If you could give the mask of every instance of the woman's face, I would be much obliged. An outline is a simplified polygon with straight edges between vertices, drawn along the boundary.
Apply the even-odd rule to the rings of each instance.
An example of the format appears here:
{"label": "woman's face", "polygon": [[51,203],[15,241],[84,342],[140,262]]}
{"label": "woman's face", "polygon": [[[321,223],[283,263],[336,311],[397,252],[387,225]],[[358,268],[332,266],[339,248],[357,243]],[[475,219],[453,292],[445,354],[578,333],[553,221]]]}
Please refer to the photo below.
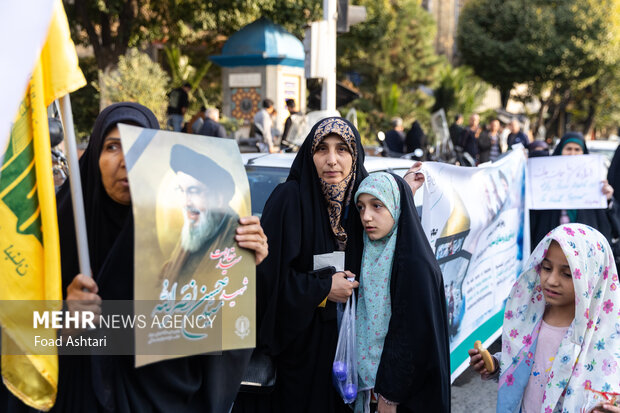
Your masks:
{"label": "woman's face", "polygon": [[540,271],[540,279],[546,303],[553,306],[564,307],[574,310],[575,302],[575,295],[572,274],[569,264],[565,255],[559,244],[555,241],[552,241],[541,264]]}
{"label": "woman's face", "polygon": [[344,180],[351,171],[353,159],[348,146],[338,135],[332,134],[322,140],[317,146],[313,156],[313,160],[319,177],[329,184],[337,184]]}
{"label": "woman's face", "polygon": [[104,188],[109,197],[116,202],[123,205],[130,205],[131,201],[126,166],[121,144],[119,130],[115,126],[104,138],[103,146],[99,160],[99,166]]}
{"label": "woman's face", "polygon": [[371,194],[363,193],[359,195],[357,205],[364,228],[368,236],[372,240],[377,240],[383,238],[389,234],[393,227],[395,222],[388,208],[377,198]]}
{"label": "woman's face", "polygon": [[570,143],[566,143],[562,149],[561,155],[581,155],[584,153],[582,148],[579,144],[572,142],[568,142]]}

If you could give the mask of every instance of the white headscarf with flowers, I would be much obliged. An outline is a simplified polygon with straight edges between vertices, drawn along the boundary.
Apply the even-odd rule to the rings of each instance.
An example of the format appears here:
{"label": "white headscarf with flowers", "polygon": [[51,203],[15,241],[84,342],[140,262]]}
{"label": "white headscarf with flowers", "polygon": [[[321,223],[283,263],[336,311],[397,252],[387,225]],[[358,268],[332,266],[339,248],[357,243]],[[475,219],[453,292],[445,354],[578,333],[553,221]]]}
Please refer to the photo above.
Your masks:
{"label": "white headscarf with flowers", "polygon": [[567,224],[555,228],[538,245],[528,261],[523,272],[513,287],[506,304],[502,336],[501,371],[498,396],[497,412],[519,412],[522,397],[530,375],[540,326],[545,307],[545,301],[539,278],[540,265],[552,240],[558,242],[567,258],[573,277],[576,310],[575,317],[559,347],[551,369],[540,413],[572,413],[585,412],[597,402],[620,392],[620,288],[618,274],[610,247],[604,236],[589,226],[578,224]]}

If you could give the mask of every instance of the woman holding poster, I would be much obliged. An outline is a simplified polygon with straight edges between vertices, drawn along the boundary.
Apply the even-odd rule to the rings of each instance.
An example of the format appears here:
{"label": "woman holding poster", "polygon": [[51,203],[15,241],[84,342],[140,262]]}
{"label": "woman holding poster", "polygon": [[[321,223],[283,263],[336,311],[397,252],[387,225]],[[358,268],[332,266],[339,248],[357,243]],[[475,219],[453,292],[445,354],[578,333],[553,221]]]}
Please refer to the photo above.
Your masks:
{"label": "woman holding poster", "polygon": [[[608,183],[607,180],[603,180],[602,192],[606,197],[609,205],[607,209],[554,210],[530,210],[530,224],[531,244],[532,250],[544,237],[549,232],[554,228],[561,224],[574,223],[580,223],[592,226],[603,234],[610,243],[613,236],[618,237],[617,230],[613,218],[616,212],[617,206],[611,202],[614,190]],[[553,152],[553,156],[561,156],[583,155],[589,153],[585,140],[582,134],[578,132],[568,132],[562,138]]]}
{"label": "woman holding poster", "polygon": [[[293,163],[287,181],[275,188],[266,204],[261,221],[270,242],[270,255],[257,269],[257,315],[261,321],[258,345],[275,358],[276,370],[275,390],[269,396],[263,397],[241,393],[234,411],[297,412],[335,412],[346,408],[334,389],[331,374],[338,334],[337,319],[337,303],[345,303],[358,283],[348,281],[346,277],[355,277],[359,272],[362,249],[362,227],[353,200],[353,194],[367,173],[363,165],[364,155],[360,137],[354,126],[342,118],[333,117],[322,120],[314,126],[302,145]],[[314,265],[318,255],[325,259],[326,253],[331,265]]]}
{"label": "woman holding poster", "polygon": [[[92,277],[80,274],[69,183],[65,183],[57,195],[58,216],[60,239],[63,289],[69,310],[78,305],[74,300],[90,301],[87,309],[99,313],[101,300],[134,300],[134,225],[126,167],[117,124],[122,123],[159,130],[158,120],[149,109],[136,103],[125,102],[114,104],[104,109],[97,118],[86,150],[80,161],[80,171],[87,227]],[[56,402],[51,411],[64,413],[101,412],[152,412],[156,411],[201,412],[228,412],[231,407],[249,358],[248,351],[231,351],[213,356],[194,356],[165,361],[135,369],[133,356],[60,356],[58,391]],[[256,217],[241,219],[237,239],[239,246],[255,250],[257,265],[267,254],[266,239]],[[0,408],[4,412],[28,411],[26,406],[12,398],[7,409]]]}

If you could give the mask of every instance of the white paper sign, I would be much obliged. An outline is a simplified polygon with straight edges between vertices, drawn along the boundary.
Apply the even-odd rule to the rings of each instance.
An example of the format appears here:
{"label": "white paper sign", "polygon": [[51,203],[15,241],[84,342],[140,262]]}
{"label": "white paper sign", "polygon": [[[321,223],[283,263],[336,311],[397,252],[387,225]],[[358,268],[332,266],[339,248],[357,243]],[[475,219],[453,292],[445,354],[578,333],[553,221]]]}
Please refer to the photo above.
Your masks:
{"label": "white paper sign", "polygon": [[528,159],[527,176],[528,208],[544,210],[551,209],[602,209],[607,207],[607,201],[602,192],[602,180],[604,176],[603,160],[601,155],[576,155],[572,156],[561,156],[539,157]]}
{"label": "white paper sign", "polygon": [[336,252],[317,255],[314,255],[313,260],[313,269],[318,270],[326,267],[333,266],[337,272],[344,271],[345,261],[345,253],[342,251],[336,251]]}

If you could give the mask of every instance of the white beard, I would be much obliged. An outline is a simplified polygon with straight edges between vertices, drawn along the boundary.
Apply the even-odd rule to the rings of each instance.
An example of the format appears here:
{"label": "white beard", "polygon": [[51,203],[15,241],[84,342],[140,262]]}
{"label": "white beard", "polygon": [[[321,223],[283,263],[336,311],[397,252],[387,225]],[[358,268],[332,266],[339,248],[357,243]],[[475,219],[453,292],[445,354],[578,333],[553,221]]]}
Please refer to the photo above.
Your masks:
{"label": "white beard", "polygon": [[[184,220],[181,236],[181,247],[185,250],[191,253],[197,251],[210,236],[215,228],[216,223],[211,214],[206,211],[198,211],[198,221],[194,224],[185,213]],[[187,208],[185,208],[185,212],[187,212]]]}

